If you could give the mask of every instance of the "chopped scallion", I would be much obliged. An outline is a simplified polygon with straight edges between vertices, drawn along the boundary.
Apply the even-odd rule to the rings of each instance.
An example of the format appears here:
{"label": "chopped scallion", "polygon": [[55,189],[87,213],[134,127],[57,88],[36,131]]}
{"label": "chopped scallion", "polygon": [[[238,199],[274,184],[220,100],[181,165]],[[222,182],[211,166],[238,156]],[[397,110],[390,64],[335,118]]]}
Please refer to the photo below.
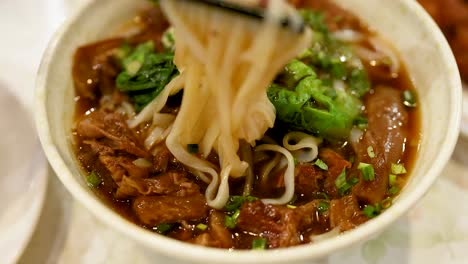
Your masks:
{"label": "chopped scallion", "polygon": [[396,186],[393,186],[386,192],[390,195],[395,195],[399,193],[400,192],[400,188]]}
{"label": "chopped scallion", "polygon": [[322,213],[326,212],[329,208],[329,203],[325,201],[320,201],[318,205],[318,208],[317,208],[320,213]]}
{"label": "chopped scallion", "polygon": [[266,238],[257,238],[252,241],[252,250],[262,250],[266,249],[267,243],[267,242]]}
{"label": "chopped scallion", "polygon": [[97,187],[102,183],[102,179],[100,178],[98,174],[93,171],[93,172],[90,173],[86,178],[88,186],[93,187],[91,188],[95,188]]}
{"label": "chopped scallion", "polygon": [[171,224],[164,223],[159,225],[154,228],[153,229],[157,232],[161,234],[165,234],[167,232],[172,228],[172,224]]}
{"label": "chopped scallion", "polygon": [[371,158],[375,158],[375,155],[374,150],[372,146],[369,146],[367,149],[368,156]]}
{"label": "chopped scallion", "polygon": [[405,90],[402,95],[403,99],[403,103],[405,106],[413,108],[417,106],[417,103],[416,96],[412,90]]}
{"label": "chopped scallion", "polygon": [[389,184],[390,186],[394,186],[396,184],[397,176],[398,175],[393,174],[389,174]]}
{"label": "chopped scallion", "polygon": [[404,164],[398,164],[392,163],[391,166],[391,173],[397,175],[408,173],[407,172],[406,168],[405,170]]}
{"label": "chopped scallion", "polygon": [[225,226],[230,229],[234,229],[236,227],[237,221],[238,218],[240,214],[240,210],[236,210],[234,214],[230,216],[226,216],[225,219]]}
{"label": "chopped scallion", "polygon": [[325,162],[320,159],[317,159],[314,164],[318,167],[323,170],[328,170],[328,166]]}
{"label": "chopped scallion", "polygon": [[370,164],[364,163],[360,162],[362,163],[359,163],[358,168],[361,172],[362,176],[365,181],[372,181],[375,179],[375,175],[373,166]]}
{"label": "chopped scallion", "polygon": [[346,178],[346,169],[343,169],[342,173],[339,175],[335,181],[335,185],[337,189],[339,194],[342,196],[348,192],[351,188],[359,182],[359,181],[360,180],[355,177],[351,177],[348,181]]}
{"label": "chopped scallion", "polygon": [[249,196],[230,196],[228,201],[225,206],[224,209],[229,212],[232,212],[236,210],[240,209],[244,202],[252,202],[258,200],[258,198],[257,197]]}
{"label": "chopped scallion", "polygon": [[368,217],[368,218],[372,218],[378,215],[377,211],[376,213],[376,208],[374,206],[370,205],[366,205],[363,210],[364,215]]}
{"label": "chopped scallion", "polygon": [[197,154],[199,152],[199,148],[198,144],[187,144],[187,149],[189,153],[193,154]]}
{"label": "chopped scallion", "polygon": [[195,227],[203,231],[205,231],[206,230],[208,226],[202,223],[200,223]]}
{"label": "chopped scallion", "polygon": [[297,208],[297,206],[289,204],[287,204],[287,208],[293,209]]}
{"label": "chopped scallion", "polygon": [[368,119],[366,117],[360,116],[356,118],[354,122],[354,125],[358,128],[362,130],[366,129],[368,126]]}

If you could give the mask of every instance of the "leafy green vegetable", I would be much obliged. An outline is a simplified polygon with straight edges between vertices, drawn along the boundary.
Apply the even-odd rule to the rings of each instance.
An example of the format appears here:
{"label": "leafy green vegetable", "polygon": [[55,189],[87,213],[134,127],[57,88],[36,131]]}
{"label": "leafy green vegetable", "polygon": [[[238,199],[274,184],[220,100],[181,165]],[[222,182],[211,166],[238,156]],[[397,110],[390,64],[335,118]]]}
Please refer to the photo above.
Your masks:
{"label": "leafy green vegetable", "polygon": [[96,188],[102,183],[102,179],[100,177],[97,173],[93,171],[86,177],[86,179],[88,186],[93,187],[91,188]]}
{"label": "leafy green vegetable", "polygon": [[117,76],[116,85],[119,90],[128,93],[134,102],[136,110],[139,111],[156,97],[173,78],[178,75],[178,71],[173,62],[174,55],[172,52],[158,53],[154,52],[154,44],[151,40],[139,45],[134,48],[124,45],[117,53],[122,65],[123,71]]}
{"label": "leafy green vegetable", "polygon": [[286,65],[283,71],[269,88],[267,93],[277,112],[277,119],[289,125],[295,129],[301,130],[332,140],[347,138],[351,129],[361,112],[362,102],[358,99],[370,89],[370,83],[363,65],[359,58],[353,53],[350,46],[339,41],[330,34],[323,18],[322,14],[307,10],[300,10],[304,20],[314,31],[314,40],[310,47],[297,58]]}

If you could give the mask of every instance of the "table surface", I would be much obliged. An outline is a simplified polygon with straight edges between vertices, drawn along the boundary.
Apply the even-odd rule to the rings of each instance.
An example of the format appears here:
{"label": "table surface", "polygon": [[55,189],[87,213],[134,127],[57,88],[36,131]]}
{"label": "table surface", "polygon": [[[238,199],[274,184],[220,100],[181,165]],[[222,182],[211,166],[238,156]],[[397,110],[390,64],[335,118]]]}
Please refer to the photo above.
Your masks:
{"label": "table surface", "polygon": [[[468,205],[468,187],[468,139],[461,138],[452,159],[427,195],[412,210],[379,236],[372,240],[345,250],[328,258],[325,262],[336,263],[467,263],[468,253]],[[45,205],[36,230],[27,248],[21,258],[19,263],[156,263],[157,259],[151,252],[103,224],[79,204],[74,201],[50,170],[50,177]],[[52,34],[69,14],[86,0],[0,0],[0,33],[4,38],[0,43],[0,84],[11,90],[32,113],[35,75],[39,65],[41,56]]]}

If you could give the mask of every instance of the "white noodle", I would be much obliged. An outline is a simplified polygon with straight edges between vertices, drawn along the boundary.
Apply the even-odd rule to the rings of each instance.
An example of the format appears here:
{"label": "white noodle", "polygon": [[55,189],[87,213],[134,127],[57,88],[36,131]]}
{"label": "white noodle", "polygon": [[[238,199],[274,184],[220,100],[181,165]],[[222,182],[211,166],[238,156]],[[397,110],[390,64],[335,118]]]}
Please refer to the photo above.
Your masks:
{"label": "white noodle", "polygon": [[[291,132],[285,135],[283,139],[283,145],[287,150],[292,151],[297,161],[302,162],[310,162],[316,159],[318,154],[318,146],[321,142],[321,140],[305,133],[295,131],[297,132]],[[296,142],[293,144],[290,142]]]}
{"label": "white noodle", "polygon": [[294,159],[292,155],[289,151],[282,147],[277,145],[264,144],[259,146],[255,148],[255,151],[271,151],[278,152],[285,156],[287,161],[287,167],[284,176],[285,191],[283,195],[279,198],[274,199],[262,199],[262,202],[269,204],[285,204],[291,201],[293,197],[294,193],[294,185],[295,177],[294,173],[295,167]]}
{"label": "white noodle", "polygon": [[[275,115],[275,108],[268,99],[266,89],[275,76],[287,62],[305,49],[310,43],[312,34],[309,29],[302,35],[280,28],[276,18],[294,10],[283,0],[269,1],[265,22],[245,18],[241,19],[236,15],[186,2],[167,0],[161,0],[160,4],[174,28],[175,42],[175,64],[183,73],[168,84],[162,93],[135,118],[128,123],[131,128],[150,120],[152,116],[160,111],[166,102],[168,96],[184,87],[184,93],[181,106],[166,141],[167,147],[177,160],[204,176],[205,180],[209,178],[210,182],[205,194],[209,206],[219,209],[223,207],[229,196],[228,177],[244,177],[248,164],[238,157],[239,141],[244,140],[252,145],[263,136],[267,129],[274,125]],[[198,144],[202,154],[206,157],[213,149],[219,156],[221,172],[219,174],[212,164],[188,152],[186,148],[188,144]],[[277,145],[288,155],[288,162],[293,164],[287,168],[292,176],[287,178],[286,192],[281,199],[271,199],[276,203],[291,199],[294,191],[294,162],[290,153]],[[298,21],[293,19],[293,24]]]}
{"label": "white noodle", "polygon": [[351,29],[341,29],[343,30],[339,30],[332,33],[333,36],[337,39],[344,42],[355,43],[362,41],[364,39],[364,35],[362,33],[355,31]]}

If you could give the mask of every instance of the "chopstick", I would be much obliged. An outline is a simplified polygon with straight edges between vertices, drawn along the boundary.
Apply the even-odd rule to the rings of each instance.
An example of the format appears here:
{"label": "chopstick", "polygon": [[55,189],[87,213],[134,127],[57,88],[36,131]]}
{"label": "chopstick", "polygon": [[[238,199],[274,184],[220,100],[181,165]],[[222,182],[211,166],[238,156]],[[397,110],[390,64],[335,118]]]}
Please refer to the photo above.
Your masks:
{"label": "chopstick", "polygon": [[[261,20],[265,19],[265,9],[261,7],[257,7],[253,8],[244,6],[227,1],[221,0],[177,0],[182,1],[193,2],[198,3],[217,8],[227,11],[232,12],[252,18],[256,19]],[[293,22],[293,17],[286,16],[278,18],[279,25],[292,31],[298,33],[303,33],[305,29],[305,25],[303,20],[301,18],[299,25]]]}

